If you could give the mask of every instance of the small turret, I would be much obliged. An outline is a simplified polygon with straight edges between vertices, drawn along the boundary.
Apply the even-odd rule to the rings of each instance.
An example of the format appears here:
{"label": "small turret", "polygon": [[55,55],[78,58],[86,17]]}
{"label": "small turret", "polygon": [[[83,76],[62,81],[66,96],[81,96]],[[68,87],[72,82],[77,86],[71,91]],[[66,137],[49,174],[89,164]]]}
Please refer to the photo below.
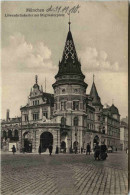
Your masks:
{"label": "small turret", "polygon": [[90,96],[91,96],[93,100],[92,99],[92,104],[95,106],[101,106],[102,105],[101,102],[100,98],[97,91],[94,80],[94,74],[93,77],[93,82],[92,87],[90,92]]}

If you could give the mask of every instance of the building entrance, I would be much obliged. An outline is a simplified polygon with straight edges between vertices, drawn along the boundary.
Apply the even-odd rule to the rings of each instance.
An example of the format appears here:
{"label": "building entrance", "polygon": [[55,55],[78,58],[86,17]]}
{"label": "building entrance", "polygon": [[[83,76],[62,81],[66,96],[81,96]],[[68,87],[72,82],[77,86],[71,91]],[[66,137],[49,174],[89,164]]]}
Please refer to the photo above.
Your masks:
{"label": "building entrance", "polygon": [[49,132],[45,132],[41,134],[40,139],[41,152],[46,152],[46,151],[49,147],[49,145],[53,145],[53,135]]}
{"label": "building entrance", "polygon": [[32,151],[32,144],[29,140],[25,138],[24,141],[24,152],[31,153]]}
{"label": "building entrance", "polygon": [[26,152],[31,153],[32,151],[32,143],[30,139],[29,132],[25,132],[23,136],[24,138],[24,152]]}

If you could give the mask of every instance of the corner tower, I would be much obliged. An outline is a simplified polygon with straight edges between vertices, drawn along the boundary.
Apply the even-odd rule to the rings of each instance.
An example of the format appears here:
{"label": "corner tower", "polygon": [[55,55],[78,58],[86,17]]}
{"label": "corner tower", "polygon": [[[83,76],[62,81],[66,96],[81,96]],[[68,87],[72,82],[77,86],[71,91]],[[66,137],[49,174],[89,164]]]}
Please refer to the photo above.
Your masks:
{"label": "corner tower", "polygon": [[[58,72],[55,77],[56,81],[52,86],[53,86],[54,92],[54,117],[56,122],[61,123],[61,126],[69,126],[69,127],[72,134],[71,136],[72,146],[73,149],[73,144],[74,142],[79,144],[80,146],[79,147],[83,146],[82,145],[82,129],[84,125],[84,121],[86,120],[86,89],[88,85],[84,82],[85,77],[82,72],[81,68],[81,64],[78,58],[76,50],[71,31],[70,30],[70,21],[69,23],[69,32],[68,32],[65,45],[61,61],[59,63],[59,68]],[[67,132],[68,137],[69,136],[69,132]],[[77,133],[78,130],[81,134]],[[75,137],[77,136],[78,138]]]}

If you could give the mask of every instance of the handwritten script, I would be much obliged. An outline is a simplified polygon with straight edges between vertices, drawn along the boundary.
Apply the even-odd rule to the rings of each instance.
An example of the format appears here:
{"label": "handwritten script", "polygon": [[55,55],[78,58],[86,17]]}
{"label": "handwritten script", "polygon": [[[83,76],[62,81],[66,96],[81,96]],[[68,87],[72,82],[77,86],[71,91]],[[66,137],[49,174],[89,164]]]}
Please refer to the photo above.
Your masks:
{"label": "handwritten script", "polygon": [[26,12],[36,12],[34,13],[38,12],[36,13],[40,12],[44,13],[42,12],[47,13],[59,13],[63,14],[68,13],[66,14],[73,13],[79,13],[79,10],[80,6],[79,5],[71,7],[69,6],[52,6],[52,5],[46,9],[42,8],[41,9],[37,8],[26,8]]}

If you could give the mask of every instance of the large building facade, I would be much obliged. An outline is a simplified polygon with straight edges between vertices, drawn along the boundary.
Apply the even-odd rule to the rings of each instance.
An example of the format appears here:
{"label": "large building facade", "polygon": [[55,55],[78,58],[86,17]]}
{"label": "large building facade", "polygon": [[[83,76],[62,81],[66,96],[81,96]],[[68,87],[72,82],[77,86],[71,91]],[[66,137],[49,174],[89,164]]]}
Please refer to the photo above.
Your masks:
{"label": "large building facade", "polygon": [[[47,152],[46,151],[51,143],[53,146],[53,152],[59,151],[60,152],[68,152],[73,151],[77,146],[79,153],[81,150],[81,148],[86,149],[87,143],[90,143],[92,150],[97,142],[101,145],[101,142],[105,142],[109,146],[111,145],[119,148],[120,142],[120,116],[117,108],[113,105],[107,109],[103,108],[100,97],[99,97],[94,80],[91,89],[90,94],[86,94],[87,84],[84,80],[85,76],[82,72],[81,68],[81,64],[78,58],[72,35],[70,28],[70,22],[69,25],[69,30],[66,41],[61,61],[59,61],[59,68],[58,72],[55,77],[55,82],[52,86],[54,91],[54,94],[44,92],[42,86],[40,87],[38,83],[38,77],[35,78],[35,83],[32,88],[29,95],[28,102],[25,106],[20,108],[21,112],[21,116],[19,120],[20,121],[18,131],[18,139],[17,141],[10,138],[8,131],[12,129],[10,126],[5,123],[11,123],[8,120],[2,121],[2,140],[4,140],[6,135],[6,139],[11,143],[17,143],[17,149],[21,151],[24,149],[25,152],[37,152],[40,145],[43,152]],[[4,149],[2,145],[3,150],[7,150],[7,146]]]}

